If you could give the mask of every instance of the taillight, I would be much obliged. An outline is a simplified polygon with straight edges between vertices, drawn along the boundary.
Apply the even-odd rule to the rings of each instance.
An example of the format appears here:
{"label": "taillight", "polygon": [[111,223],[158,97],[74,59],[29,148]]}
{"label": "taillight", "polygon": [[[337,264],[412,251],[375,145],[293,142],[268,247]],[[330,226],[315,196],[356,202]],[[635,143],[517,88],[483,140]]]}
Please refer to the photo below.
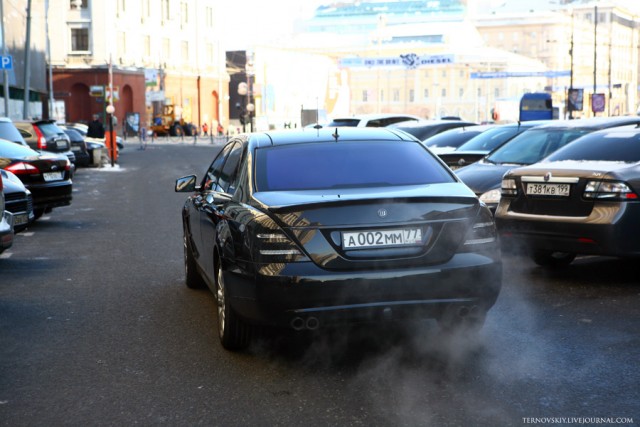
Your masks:
{"label": "taillight", "polygon": [[39,169],[31,164],[22,162],[17,162],[4,168],[17,175],[39,174]]}
{"label": "taillight", "polygon": [[4,190],[3,189],[3,184],[2,175],[0,172],[0,191]]}
{"label": "taillight", "polygon": [[584,198],[591,199],[599,199],[619,201],[626,200],[637,200],[638,196],[626,183],[619,181],[602,181],[592,180],[587,183],[583,194]]}
{"label": "taillight", "polygon": [[464,250],[473,250],[484,245],[494,245],[497,241],[497,234],[495,224],[490,210],[483,205],[479,214],[467,235],[464,244]]}
{"label": "taillight", "polygon": [[272,219],[265,215],[258,217],[252,233],[247,233],[247,237],[253,241],[251,243],[254,261],[262,263],[279,263],[301,261],[309,260],[300,248],[282,231]]}
{"label": "taillight", "polygon": [[46,138],[45,138],[43,134],[37,126],[34,126],[34,130],[37,138],[37,144],[38,148],[42,150],[46,150],[47,146]]}
{"label": "taillight", "polygon": [[504,178],[502,179],[501,190],[501,195],[504,196],[516,196],[518,192],[517,191],[517,187],[515,179],[511,178]]}

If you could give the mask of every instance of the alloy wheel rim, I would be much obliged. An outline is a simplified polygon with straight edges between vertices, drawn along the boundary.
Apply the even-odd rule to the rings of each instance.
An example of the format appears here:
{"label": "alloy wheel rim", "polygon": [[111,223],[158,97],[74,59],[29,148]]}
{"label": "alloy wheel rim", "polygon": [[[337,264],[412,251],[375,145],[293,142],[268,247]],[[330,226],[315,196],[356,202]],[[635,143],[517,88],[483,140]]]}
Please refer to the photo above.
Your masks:
{"label": "alloy wheel rim", "polygon": [[225,328],[225,301],[224,288],[223,277],[221,268],[218,268],[217,277],[217,308],[218,314],[219,332],[220,336],[223,336]]}

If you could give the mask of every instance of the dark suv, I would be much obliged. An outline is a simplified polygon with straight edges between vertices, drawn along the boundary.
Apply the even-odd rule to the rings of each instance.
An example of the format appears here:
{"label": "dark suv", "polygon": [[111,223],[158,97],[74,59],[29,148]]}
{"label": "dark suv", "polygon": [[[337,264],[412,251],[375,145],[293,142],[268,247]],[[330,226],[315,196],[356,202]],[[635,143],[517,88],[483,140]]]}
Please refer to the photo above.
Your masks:
{"label": "dark suv", "polygon": [[66,155],[74,166],[76,159],[74,154],[71,150],[71,146],[70,139],[63,130],[58,126],[54,120],[39,120],[35,121],[15,121],[13,122],[28,145],[33,149],[39,151],[47,151]]}

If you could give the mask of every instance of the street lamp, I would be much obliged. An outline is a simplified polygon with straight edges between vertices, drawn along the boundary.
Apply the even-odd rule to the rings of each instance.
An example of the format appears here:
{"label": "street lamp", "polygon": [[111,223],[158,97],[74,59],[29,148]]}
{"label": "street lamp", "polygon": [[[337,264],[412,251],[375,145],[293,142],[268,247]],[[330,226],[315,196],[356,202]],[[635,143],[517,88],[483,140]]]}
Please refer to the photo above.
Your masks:
{"label": "street lamp", "polygon": [[116,154],[116,146],[117,148],[115,137],[113,130],[113,115],[115,112],[115,107],[110,103],[106,108],[106,113],[108,114],[109,126],[109,140],[110,146],[109,148],[111,151],[110,155],[111,159],[111,166],[113,167],[115,162]]}
{"label": "street lamp", "polygon": [[255,105],[251,101],[251,93],[248,84],[245,82],[240,82],[238,85],[237,93],[244,98],[244,105],[236,104],[236,106],[240,111],[240,120],[243,127],[243,132],[247,131],[246,130],[245,126],[247,120],[249,120],[250,126],[250,131],[253,132],[253,113],[255,110]]}

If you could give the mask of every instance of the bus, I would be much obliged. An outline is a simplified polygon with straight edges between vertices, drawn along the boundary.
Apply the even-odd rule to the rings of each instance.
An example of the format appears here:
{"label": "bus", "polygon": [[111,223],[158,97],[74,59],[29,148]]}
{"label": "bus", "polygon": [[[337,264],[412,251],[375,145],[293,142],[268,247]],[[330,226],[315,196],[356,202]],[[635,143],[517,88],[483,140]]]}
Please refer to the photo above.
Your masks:
{"label": "bus", "polygon": [[525,93],[520,100],[519,115],[519,121],[545,120],[550,120],[554,119],[554,110],[552,102],[551,94],[547,93]]}

